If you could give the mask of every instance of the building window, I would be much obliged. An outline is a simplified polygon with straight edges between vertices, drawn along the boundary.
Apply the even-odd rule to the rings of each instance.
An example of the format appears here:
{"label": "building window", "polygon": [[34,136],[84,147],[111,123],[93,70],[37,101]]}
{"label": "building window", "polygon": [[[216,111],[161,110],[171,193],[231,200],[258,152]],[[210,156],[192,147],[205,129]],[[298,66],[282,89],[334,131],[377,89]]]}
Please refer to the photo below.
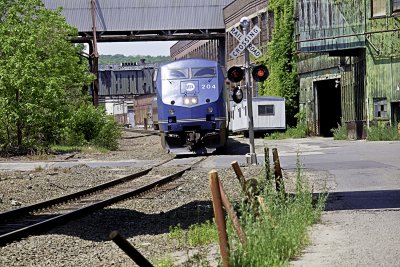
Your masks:
{"label": "building window", "polygon": [[386,0],[372,0],[372,17],[378,17],[385,16],[386,14]]}
{"label": "building window", "polygon": [[393,0],[392,5],[392,13],[400,13],[400,0]]}
{"label": "building window", "polygon": [[271,116],[275,115],[274,109],[274,105],[258,105],[258,115],[261,116]]}
{"label": "building window", "polygon": [[385,98],[376,98],[372,101],[374,101],[374,117],[380,119],[386,119],[387,117],[387,99]]}

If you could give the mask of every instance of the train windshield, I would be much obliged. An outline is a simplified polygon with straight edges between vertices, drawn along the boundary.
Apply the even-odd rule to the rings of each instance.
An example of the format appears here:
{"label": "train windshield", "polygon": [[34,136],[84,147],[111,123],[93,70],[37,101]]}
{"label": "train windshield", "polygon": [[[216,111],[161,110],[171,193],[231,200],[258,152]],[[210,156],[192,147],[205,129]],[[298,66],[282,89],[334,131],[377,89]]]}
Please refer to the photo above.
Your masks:
{"label": "train windshield", "polygon": [[167,80],[174,79],[185,79],[189,77],[189,70],[187,69],[167,69],[165,73],[164,71],[164,79],[169,79]]}
{"label": "train windshield", "polygon": [[214,67],[205,67],[201,68],[192,68],[192,78],[208,78],[215,77],[216,75],[216,68]]}

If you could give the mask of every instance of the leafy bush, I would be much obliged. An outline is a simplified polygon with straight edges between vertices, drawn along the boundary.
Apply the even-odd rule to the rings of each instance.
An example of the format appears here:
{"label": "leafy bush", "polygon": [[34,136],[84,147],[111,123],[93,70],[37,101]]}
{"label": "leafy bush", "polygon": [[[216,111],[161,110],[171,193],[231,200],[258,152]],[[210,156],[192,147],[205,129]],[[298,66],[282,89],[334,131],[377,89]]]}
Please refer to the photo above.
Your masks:
{"label": "leafy bush", "polygon": [[368,135],[367,140],[372,141],[389,141],[400,140],[400,135],[398,131],[397,127],[388,125],[385,123],[375,123],[375,125],[371,125],[368,130]]}
{"label": "leafy bush", "polygon": [[73,146],[79,146],[91,144],[106,148],[112,150],[118,148],[118,139],[122,133],[121,132],[116,123],[111,116],[106,115],[104,108],[96,108],[90,104],[86,104],[81,106],[78,110],[73,113],[71,117],[67,120],[63,135],[63,144]]}
{"label": "leafy bush", "polygon": [[110,150],[116,150],[118,147],[118,139],[121,135],[121,132],[117,124],[113,118],[114,117],[108,116],[107,116],[103,122],[104,123],[96,137],[93,140],[93,144],[100,147],[106,148]]}
{"label": "leafy bush", "polygon": [[338,123],[338,127],[336,128],[331,129],[332,134],[333,132],[334,140],[347,140],[347,130],[345,126],[341,126],[343,125],[343,120],[341,124]]}

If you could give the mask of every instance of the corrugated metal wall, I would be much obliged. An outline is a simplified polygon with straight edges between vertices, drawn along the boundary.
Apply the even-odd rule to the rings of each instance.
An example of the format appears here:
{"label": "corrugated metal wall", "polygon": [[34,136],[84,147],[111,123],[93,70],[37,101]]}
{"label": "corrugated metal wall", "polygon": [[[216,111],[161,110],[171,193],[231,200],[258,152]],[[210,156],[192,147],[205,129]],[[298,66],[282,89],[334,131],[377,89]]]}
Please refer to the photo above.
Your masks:
{"label": "corrugated metal wall", "polygon": [[[363,35],[365,16],[365,8],[362,1],[356,0],[336,1],[332,0],[299,0],[298,5],[298,9],[299,19],[297,23],[297,32],[298,50],[304,52],[319,52],[363,47],[365,43],[365,39]],[[350,17],[346,15],[351,14]]]}
{"label": "corrugated metal wall", "polygon": [[154,65],[147,64],[149,65],[137,66],[104,65],[99,68],[99,95],[102,96],[135,95],[151,94],[155,92],[155,86],[153,81]]}

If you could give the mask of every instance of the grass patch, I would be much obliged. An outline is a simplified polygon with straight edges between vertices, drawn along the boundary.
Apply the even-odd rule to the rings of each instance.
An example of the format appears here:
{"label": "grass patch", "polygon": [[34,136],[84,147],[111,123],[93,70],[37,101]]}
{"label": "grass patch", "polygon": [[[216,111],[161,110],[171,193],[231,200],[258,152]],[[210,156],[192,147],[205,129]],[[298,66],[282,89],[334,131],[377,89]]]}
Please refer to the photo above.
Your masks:
{"label": "grass patch", "polygon": [[269,133],[265,134],[264,138],[266,139],[273,140],[279,140],[291,138],[303,138],[307,137],[307,135],[306,130],[300,127],[296,126],[297,127],[291,127],[293,128],[288,127],[285,132],[277,132]]}
{"label": "grass patch", "polygon": [[191,246],[200,246],[209,244],[214,243],[218,241],[218,234],[215,223],[213,222],[207,221],[207,222],[200,224],[191,225],[189,228],[188,233],[188,244]]}
{"label": "grass patch", "polygon": [[29,158],[35,161],[45,161],[50,160],[55,158],[55,156],[54,155],[40,152],[41,153],[37,153],[29,156]]}
{"label": "grass patch", "polygon": [[103,153],[107,153],[110,151],[109,150],[104,148],[93,146],[73,146],[57,145],[53,145],[50,150],[56,153],[71,153],[76,152],[88,154]]}
{"label": "grass patch", "polygon": [[43,167],[39,165],[40,166],[35,167],[34,171],[36,172],[40,172],[44,171],[44,168]]}
{"label": "grass patch", "polygon": [[278,192],[272,187],[276,184],[268,181],[263,191],[259,196],[264,200],[258,209],[256,213],[248,203],[242,202],[240,208],[240,219],[243,230],[247,238],[246,244],[242,244],[239,240],[232,226],[232,222],[228,220],[228,231],[230,247],[230,266],[287,266],[291,258],[299,254],[301,250],[308,242],[308,230],[311,225],[319,220],[323,209],[325,205],[326,196],[325,194],[315,202],[312,197],[312,193],[303,179],[299,167],[298,170],[295,192],[290,195]]}
{"label": "grass patch", "polygon": [[218,235],[216,227],[214,222],[206,221],[205,223],[190,225],[187,231],[183,230],[179,224],[173,227],[170,227],[170,231],[168,235],[168,238],[178,240],[179,244],[183,244],[191,246],[200,246],[209,244],[214,243],[218,241]]}
{"label": "grass patch", "polygon": [[169,231],[168,236],[170,239],[177,240],[180,245],[184,240],[184,232],[179,223],[178,225],[169,227]]}
{"label": "grass patch", "polygon": [[170,257],[166,257],[164,258],[155,260],[154,262],[154,266],[159,267],[173,267],[174,265],[173,259]]}
{"label": "grass patch", "polygon": [[292,138],[304,138],[308,136],[308,132],[309,132],[307,127],[305,113],[304,111],[303,111],[296,114],[295,117],[297,119],[297,123],[296,127],[287,127],[286,131],[284,132],[279,132],[267,133],[264,137],[265,139],[276,140]]}

